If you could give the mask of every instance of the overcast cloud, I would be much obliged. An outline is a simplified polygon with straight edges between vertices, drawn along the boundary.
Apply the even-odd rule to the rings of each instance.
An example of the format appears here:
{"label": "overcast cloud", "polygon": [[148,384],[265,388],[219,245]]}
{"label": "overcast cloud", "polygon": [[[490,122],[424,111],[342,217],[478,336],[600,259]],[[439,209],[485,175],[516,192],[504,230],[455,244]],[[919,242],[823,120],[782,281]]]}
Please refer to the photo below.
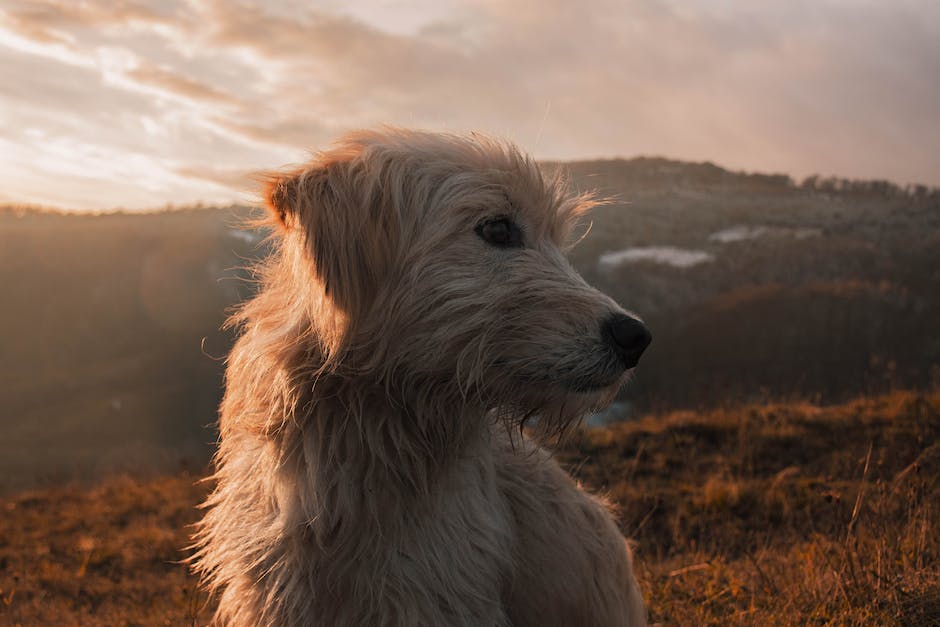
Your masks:
{"label": "overcast cloud", "polygon": [[348,128],[384,123],[453,130],[476,129],[509,136],[540,158],[565,160],[642,154],[711,161],[732,169],[869,178],[940,185],[940,3],[931,0],[629,1],[496,0],[325,2],[134,1],[0,1],[0,201],[76,208],[157,207],[166,203],[221,202],[251,199],[251,172],[295,162]]}

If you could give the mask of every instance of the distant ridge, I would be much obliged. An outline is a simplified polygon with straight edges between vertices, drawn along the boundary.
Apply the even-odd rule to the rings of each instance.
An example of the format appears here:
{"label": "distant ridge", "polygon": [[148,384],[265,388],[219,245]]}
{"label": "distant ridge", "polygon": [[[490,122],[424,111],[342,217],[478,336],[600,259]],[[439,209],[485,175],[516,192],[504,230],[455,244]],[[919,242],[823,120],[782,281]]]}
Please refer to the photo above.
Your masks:
{"label": "distant ridge", "polygon": [[[618,157],[565,161],[547,160],[539,162],[550,170],[565,169],[576,179],[585,181],[607,181],[618,186],[628,185],[638,193],[660,190],[665,187],[711,188],[724,186],[741,190],[785,190],[795,188],[826,193],[873,194],[884,196],[907,196],[916,198],[940,195],[940,187],[913,183],[902,184],[882,179],[855,179],[814,174],[797,181],[788,174],[729,170],[710,161],[694,162],[654,156],[639,156],[630,158]],[[190,203],[143,209],[107,208],[93,211],[75,210],[34,205],[12,204],[0,205],[0,212],[29,213],[105,214],[112,213],[147,213],[212,209],[247,209],[251,206],[239,203],[207,205],[198,200]]]}

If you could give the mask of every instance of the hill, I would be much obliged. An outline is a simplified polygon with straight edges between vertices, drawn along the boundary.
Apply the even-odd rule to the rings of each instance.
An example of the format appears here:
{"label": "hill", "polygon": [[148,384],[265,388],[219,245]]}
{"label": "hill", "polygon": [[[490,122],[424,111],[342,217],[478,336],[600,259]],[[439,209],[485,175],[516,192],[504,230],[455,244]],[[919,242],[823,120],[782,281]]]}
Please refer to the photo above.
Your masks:
{"label": "hill", "polygon": [[164,213],[71,215],[38,212],[0,213],[0,283],[4,300],[0,313],[0,489],[38,480],[50,483],[81,476],[91,477],[122,469],[168,469],[186,460],[202,467],[215,437],[210,429],[221,394],[222,362],[233,336],[220,330],[227,309],[250,293],[243,266],[259,252],[258,236],[238,229],[243,213],[230,210],[190,210]]}
{"label": "hill", "polygon": [[[673,412],[604,428],[579,430],[557,450],[560,461],[589,488],[605,492],[618,508],[621,529],[636,542],[637,569],[653,622],[669,625],[936,625],[940,620],[940,529],[936,524],[940,499],[940,393],[897,392],[877,398],[861,398],[834,407],[799,403],[743,406],[705,412]],[[186,525],[200,516],[195,507],[210,486],[187,473],[144,481],[117,477],[89,489],[47,488],[13,494],[0,501],[0,624],[202,624],[211,615],[211,605],[179,562],[188,543]]]}
{"label": "hill", "polygon": [[657,159],[578,162],[566,165],[576,186],[611,197],[614,201],[592,212],[593,228],[572,253],[573,264],[592,283],[644,317],[653,329],[654,343],[644,360],[630,397],[642,406],[664,408],[716,405],[731,399],[813,397],[829,402],[888,389],[893,385],[924,386],[940,379],[940,345],[934,332],[940,311],[940,192],[921,187],[903,189],[883,181],[857,181],[811,178],[798,185],[785,176],[729,172],[711,164],[693,164]]}
{"label": "hill", "polygon": [[[565,164],[576,189],[596,189],[613,200],[594,211],[592,228],[572,253],[572,262],[588,280],[646,319],[655,337],[622,401],[598,421],[678,408],[704,408],[748,400],[802,398],[831,402],[899,387],[928,388],[940,382],[940,265],[940,192],[921,187],[902,188],[880,181],[807,180],[799,186],[785,176],[729,172],[715,165],[642,158]],[[266,252],[262,234],[240,228],[250,209],[232,207],[132,214],[68,215],[16,209],[0,210],[0,329],[0,490],[105,474],[120,469],[163,471],[180,467],[201,468],[213,446],[215,409],[220,398],[223,361],[233,336],[219,330],[227,309],[252,293],[245,266]]]}

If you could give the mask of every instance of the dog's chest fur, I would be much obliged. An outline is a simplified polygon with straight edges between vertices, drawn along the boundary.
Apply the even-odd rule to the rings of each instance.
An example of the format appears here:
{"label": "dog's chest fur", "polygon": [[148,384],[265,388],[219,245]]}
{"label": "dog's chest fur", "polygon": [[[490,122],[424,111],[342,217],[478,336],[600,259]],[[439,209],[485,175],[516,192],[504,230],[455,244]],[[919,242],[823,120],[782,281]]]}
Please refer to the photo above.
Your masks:
{"label": "dog's chest fur", "polygon": [[[494,450],[490,443],[482,439],[438,469],[438,476],[426,486],[404,485],[399,477],[385,475],[382,463],[336,458],[309,461],[318,469],[297,474],[312,477],[318,497],[307,502],[309,510],[287,517],[306,524],[295,525],[296,534],[279,533],[285,540],[278,566],[289,572],[307,572],[309,611],[325,624],[348,625],[377,624],[393,615],[397,625],[506,625],[505,594],[513,575],[512,552],[512,510],[499,485]],[[286,506],[298,504],[288,496]]]}

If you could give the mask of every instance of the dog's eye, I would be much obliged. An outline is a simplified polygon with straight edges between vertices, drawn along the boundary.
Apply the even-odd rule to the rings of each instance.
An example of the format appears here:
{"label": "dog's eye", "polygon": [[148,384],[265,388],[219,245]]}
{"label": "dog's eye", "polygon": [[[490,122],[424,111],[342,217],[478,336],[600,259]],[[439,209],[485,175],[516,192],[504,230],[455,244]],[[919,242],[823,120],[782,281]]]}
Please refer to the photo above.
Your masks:
{"label": "dog's eye", "polygon": [[522,231],[511,219],[504,217],[482,221],[476,228],[476,233],[485,241],[494,246],[505,248],[521,247],[523,243]]}

